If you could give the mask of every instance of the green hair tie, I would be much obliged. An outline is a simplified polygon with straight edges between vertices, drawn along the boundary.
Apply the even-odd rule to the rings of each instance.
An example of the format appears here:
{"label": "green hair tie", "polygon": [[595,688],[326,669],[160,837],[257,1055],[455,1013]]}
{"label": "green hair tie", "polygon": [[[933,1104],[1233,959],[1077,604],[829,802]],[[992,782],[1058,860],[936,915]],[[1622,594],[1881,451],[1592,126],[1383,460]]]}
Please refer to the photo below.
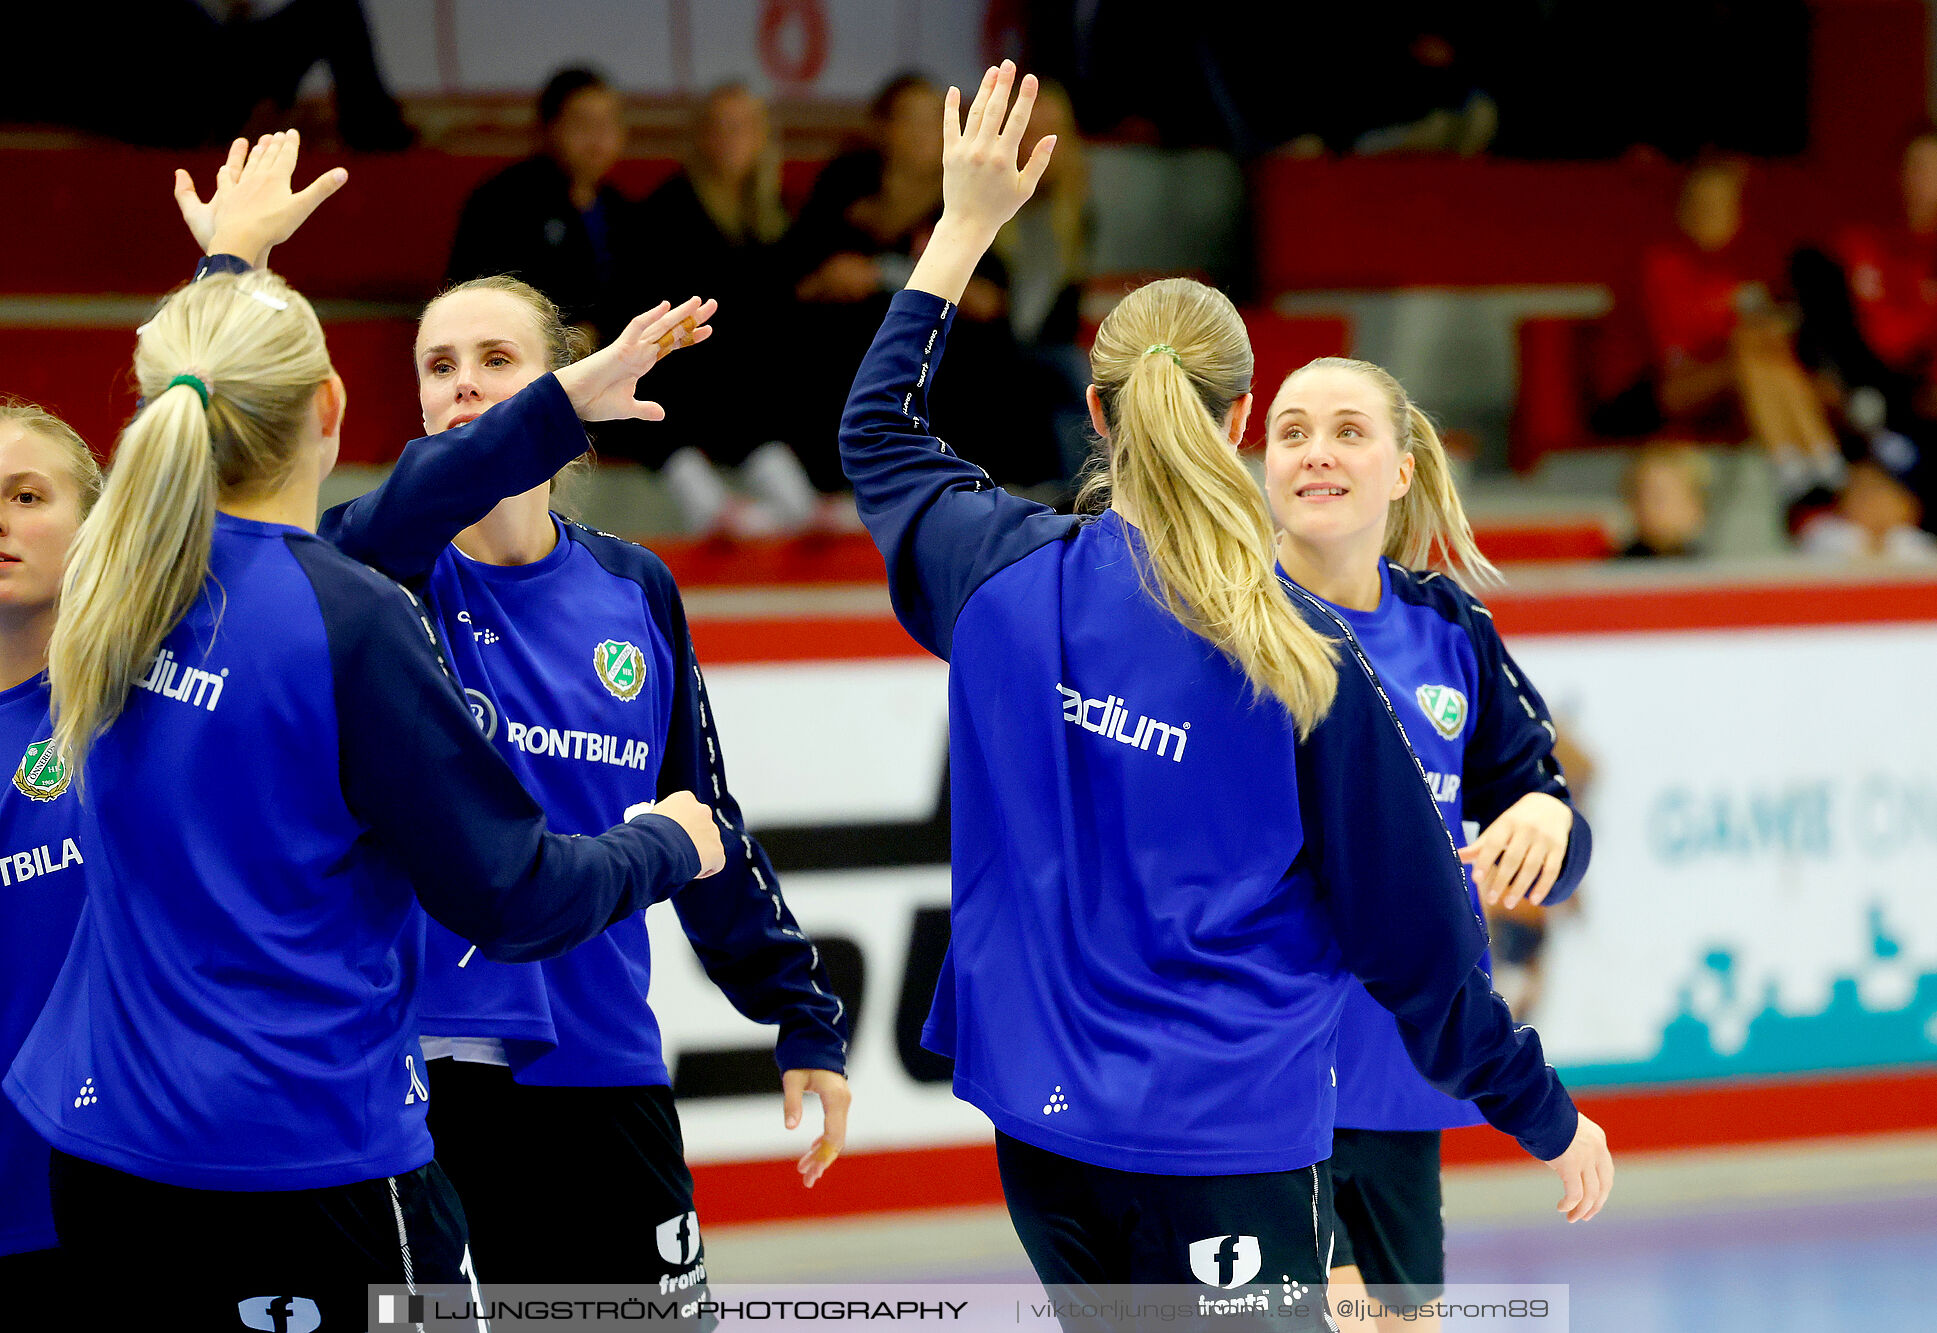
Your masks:
{"label": "green hair tie", "polygon": [[1147,356],[1153,353],[1162,353],[1168,355],[1179,368],[1183,368],[1183,361],[1177,350],[1167,343],[1155,343],[1145,349],[1143,355]]}
{"label": "green hair tie", "polygon": [[191,373],[184,373],[176,376],[168,383],[164,392],[178,385],[186,385],[192,388],[197,394],[205,411],[210,407],[210,391],[206,383],[198,376]]}

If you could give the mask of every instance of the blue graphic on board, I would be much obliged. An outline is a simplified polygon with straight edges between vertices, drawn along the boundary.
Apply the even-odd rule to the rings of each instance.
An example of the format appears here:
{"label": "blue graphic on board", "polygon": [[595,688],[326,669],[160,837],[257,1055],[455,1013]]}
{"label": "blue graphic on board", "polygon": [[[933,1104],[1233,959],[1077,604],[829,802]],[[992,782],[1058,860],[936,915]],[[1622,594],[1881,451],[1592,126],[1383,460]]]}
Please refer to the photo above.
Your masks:
{"label": "blue graphic on board", "polygon": [[[1777,1009],[1774,983],[1767,984],[1758,995],[1748,995],[1730,951],[1707,952],[1679,992],[1679,1012],[1665,1027],[1658,1053],[1646,1061],[1568,1065],[1559,1071],[1571,1086],[1599,1086],[1704,1080],[1734,1076],[1919,1064],[1937,1061],[1937,973],[1910,974],[1901,943],[1891,934],[1880,905],[1869,910],[1870,956],[1855,975],[1833,978],[1828,1003],[1817,1013],[1796,1016]],[[1907,995],[1906,1002],[1895,1008],[1866,1007],[1863,996],[1894,993]]]}

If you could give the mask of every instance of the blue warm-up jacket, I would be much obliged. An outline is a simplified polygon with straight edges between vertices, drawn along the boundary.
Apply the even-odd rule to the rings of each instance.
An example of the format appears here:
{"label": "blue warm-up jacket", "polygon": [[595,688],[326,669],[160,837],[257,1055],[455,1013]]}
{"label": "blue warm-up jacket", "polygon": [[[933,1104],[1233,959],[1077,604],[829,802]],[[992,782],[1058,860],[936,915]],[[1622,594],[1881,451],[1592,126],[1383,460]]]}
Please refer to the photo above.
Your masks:
{"label": "blue warm-up jacket", "polygon": [[[173,629],[84,766],[85,902],[68,959],[3,1085],[15,1108],[56,1149],[152,1180],[202,1189],[275,1190],[333,1186],[412,1170],[430,1160],[416,1008],[422,909],[499,961],[531,960],[564,952],[689,883],[700,869],[690,838],[669,818],[649,813],[593,838],[559,835],[478,729],[418,600],[396,584],[299,528],[218,515],[205,589]],[[510,426],[486,418],[464,429],[485,434]]]}
{"label": "blue warm-up jacket", "polygon": [[[781,1068],[845,1069],[846,1020],[816,948],[799,928],[766,854],[750,835],[727,784],[724,758],[678,590],[664,562],[638,545],[556,518],[556,546],[528,565],[494,566],[467,558],[451,541],[503,498],[542,485],[586,448],[586,434],[556,378],[548,374],[485,414],[495,429],[479,437],[474,423],[411,443],[383,487],[325,514],[319,532],[339,548],[421,592],[449,647],[452,663],[485,734],[560,831],[592,833],[615,823],[629,807],[687,789],[714,808],[728,853],[724,871],[672,896],[672,904],[707,973],[743,1014],[780,1028],[774,1057]],[[524,965],[474,958],[460,934],[432,924],[428,932],[420,1019],[425,1036],[498,1039],[520,1083],[575,1086],[668,1085],[658,1021],[648,1002],[652,960],[644,915],[634,915],[561,957]]]}
{"label": "blue warm-up jacket", "polygon": [[1437,1088],[1467,1099],[1538,1158],[1558,1157],[1573,1137],[1577,1114],[1529,1028],[1517,1028],[1479,965],[1487,940],[1432,794],[1369,664],[1343,643],[1336,702],[1303,744],[1276,702],[1258,700],[1235,663],[1180,625],[1142,585],[1138,533],[1114,511],[1082,521],[1006,494],[934,436],[925,405],[955,311],[933,295],[899,293],[856,378],[841,425],[841,453],[864,519],[884,556],[897,615],[916,640],[949,662],[954,936],[924,1041],[955,1060],[955,1090],[1015,1138],[1090,1164],[1160,1174],[1238,1174],[1301,1168],[1330,1155],[1337,1021],[1352,976],[1395,1015],[1410,1056]]}
{"label": "blue warm-up jacket", "polygon": [[[0,1066],[10,1063],[40,1013],[67,952],[83,904],[82,867],[93,846],[84,833],[78,796],[51,746],[47,683],[42,675],[0,692],[0,761],[12,764],[12,784],[0,789]],[[49,1148],[8,1103],[0,1098],[0,1255],[52,1247],[56,1242],[49,1196]]]}
{"label": "blue warm-up jacket", "polygon": [[[1539,792],[1572,803],[1566,780],[1554,753],[1555,732],[1545,703],[1503,644],[1486,607],[1446,575],[1407,569],[1382,559],[1380,604],[1370,612],[1335,606],[1293,585],[1293,596],[1336,617],[1335,635],[1353,639],[1374,669],[1399,716],[1450,834],[1463,845],[1467,818],[1484,827],[1528,793]],[[1394,1017],[1354,981],[1348,987],[1339,1029],[1337,1126],[1360,1129],[1425,1131],[1477,1124],[1482,1119],[1475,1105],[1450,1097],[1429,1084],[1413,1066]],[[1545,902],[1554,905],[1572,895],[1591,857],[1591,829],[1576,810],[1563,867]],[[1468,882],[1469,904],[1479,912],[1477,892]]]}

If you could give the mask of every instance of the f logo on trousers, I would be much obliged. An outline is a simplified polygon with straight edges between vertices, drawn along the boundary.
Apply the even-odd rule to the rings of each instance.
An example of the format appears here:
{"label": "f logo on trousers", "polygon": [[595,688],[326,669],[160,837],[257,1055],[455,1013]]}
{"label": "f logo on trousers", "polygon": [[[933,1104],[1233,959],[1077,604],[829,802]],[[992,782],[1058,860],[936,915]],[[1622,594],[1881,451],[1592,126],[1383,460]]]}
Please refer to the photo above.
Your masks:
{"label": "f logo on trousers", "polygon": [[1223,1235],[1192,1242],[1189,1249],[1190,1270],[1203,1284],[1227,1290],[1253,1281],[1261,1267],[1261,1252],[1258,1238],[1254,1236]]}
{"label": "f logo on trousers", "polygon": [[283,1296],[249,1298],[238,1303],[238,1315],[242,1324],[251,1329],[263,1330],[267,1333],[314,1333],[321,1325],[321,1314],[315,1302],[309,1298]]}
{"label": "f logo on trousers", "polygon": [[657,1246],[662,1258],[669,1264],[682,1267],[691,1263],[697,1258],[700,1244],[699,1229],[696,1212],[689,1211],[659,1224],[656,1229]]}

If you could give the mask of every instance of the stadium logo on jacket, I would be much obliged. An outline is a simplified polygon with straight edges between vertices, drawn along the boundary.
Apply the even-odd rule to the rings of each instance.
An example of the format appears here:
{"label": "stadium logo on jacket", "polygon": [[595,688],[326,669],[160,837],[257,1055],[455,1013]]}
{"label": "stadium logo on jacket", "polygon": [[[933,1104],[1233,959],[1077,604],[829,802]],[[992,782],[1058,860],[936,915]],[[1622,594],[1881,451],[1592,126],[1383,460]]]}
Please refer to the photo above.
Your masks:
{"label": "stadium logo on jacket", "polygon": [[13,777],[15,788],[36,802],[52,802],[69,788],[70,773],[49,738],[29,745]]}
{"label": "stadium logo on jacket", "polygon": [[162,648],[150,662],[146,673],[134,682],[134,687],[159,694],[166,698],[190,704],[214,712],[219,702],[230,669],[224,668],[218,673],[188,666],[174,655],[170,649]]}
{"label": "stadium logo on jacket", "polygon": [[638,647],[629,642],[603,641],[595,648],[595,667],[600,681],[611,694],[622,701],[630,701],[637,697],[643,686],[646,674],[643,654]]}
{"label": "stadium logo on jacket", "polygon": [[1437,685],[1421,685],[1416,692],[1416,698],[1422,710],[1437,731],[1448,740],[1455,739],[1460,734],[1467,716],[1467,700],[1463,693],[1449,686]]}
{"label": "stadium logo on jacket", "polygon": [[[1126,731],[1128,713],[1123,700],[1112,694],[1103,699],[1084,699],[1080,692],[1060,684],[1056,687],[1063,700],[1063,718],[1065,722],[1140,750],[1150,750],[1154,741],[1157,754],[1182,762],[1190,723],[1175,726],[1144,716]],[[1176,742],[1174,753],[1168,753],[1172,740]]]}

